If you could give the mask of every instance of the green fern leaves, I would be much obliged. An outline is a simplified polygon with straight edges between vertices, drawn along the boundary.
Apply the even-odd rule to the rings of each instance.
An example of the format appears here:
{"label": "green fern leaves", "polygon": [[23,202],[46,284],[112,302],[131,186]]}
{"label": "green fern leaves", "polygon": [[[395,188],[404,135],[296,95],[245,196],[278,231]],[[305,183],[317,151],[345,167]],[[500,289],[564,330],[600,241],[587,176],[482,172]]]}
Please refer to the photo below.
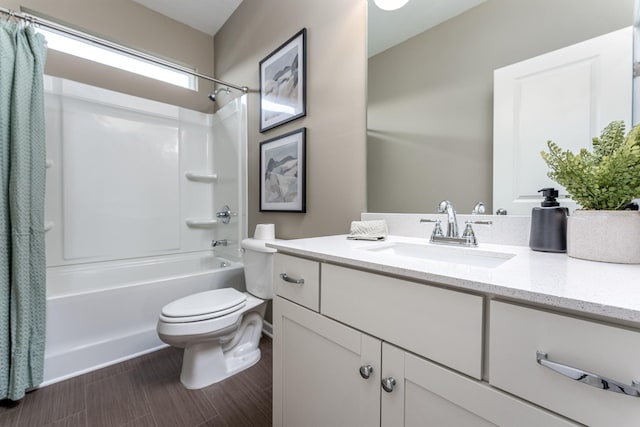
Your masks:
{"label": "green fern leaves", "polygon": [[580,204],[584,209],[613,210],[621,209],[633,199],[640,197],[640,125],[633,128],[625,138],[625,124],[621,121],[614,121],[605,128],[600,137],[593,138],[593,152],[581,148],[579,153],[575,154],[568,150],[564,151],[552,141],[547,142],[549,152],[541,152],[542,157],[551,170],[547,175],[553,180],[565,187],[573,200]]}

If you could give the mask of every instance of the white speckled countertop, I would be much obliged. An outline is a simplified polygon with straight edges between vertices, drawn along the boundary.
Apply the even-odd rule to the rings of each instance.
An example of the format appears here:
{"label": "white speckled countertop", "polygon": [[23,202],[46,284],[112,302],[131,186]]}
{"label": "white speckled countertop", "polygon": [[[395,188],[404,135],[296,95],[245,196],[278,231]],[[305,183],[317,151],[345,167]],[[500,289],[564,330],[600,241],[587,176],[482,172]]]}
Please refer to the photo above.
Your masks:
{"label": "white speckled countertop", "polygon": [[[536,252],[525,246],[512,246],[481,243],[477,249],[461,248],[466,251],[481,250],[515,254],[511,259],[494,268],[481,267],[400,256],[364,250],[381,243],[347,240],[345,235],[292,240],[280,240],[271,242],[267,245],[287,253],[398,276],[406,278],[442,284],[453,288],[506,297],[522,301],[542,304],[620,320],[640,323],[640,265],[629,265],[594,262],[571,258],[563,254]],[[397,236],[388,236],[386,243],[400,242],[428,244],[427,239]]]}

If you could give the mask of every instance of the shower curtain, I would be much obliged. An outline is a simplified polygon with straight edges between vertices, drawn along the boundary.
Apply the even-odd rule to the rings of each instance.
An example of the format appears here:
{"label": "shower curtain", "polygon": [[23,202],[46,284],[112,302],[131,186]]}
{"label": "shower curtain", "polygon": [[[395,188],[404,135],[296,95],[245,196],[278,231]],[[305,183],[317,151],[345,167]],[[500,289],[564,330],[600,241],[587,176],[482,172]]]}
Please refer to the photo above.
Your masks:
{"label": "shower curtain", "polygon": [[45,154],[45,138],[43,73],[46,50],[44,38],[29,25],[25,26],[14,22],[0,21],[0,188],[2,193],[0,197],[0,399],[20,400],[27,390],[42,382],[43,374],[46,311],[44,224]]}

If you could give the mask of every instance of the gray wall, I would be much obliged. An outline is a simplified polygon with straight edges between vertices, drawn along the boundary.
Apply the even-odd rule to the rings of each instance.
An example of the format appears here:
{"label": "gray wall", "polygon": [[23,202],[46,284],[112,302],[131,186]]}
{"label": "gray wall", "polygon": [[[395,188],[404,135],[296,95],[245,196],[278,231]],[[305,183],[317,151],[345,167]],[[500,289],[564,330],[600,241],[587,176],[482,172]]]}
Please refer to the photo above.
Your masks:
{"label": "gray wall", "polygon": [[[248,110],[249,120],[248,174],[249,218],[249,234],[257,223],[276,223],[276,237],[287,239],[349,232],[350,220],[359,219],[360,213],[366,209],[366,128],[366,2],[362,0],[334,0],[312,1],[288,0],[245,0],[215,37],[215,75],[221,79],[241,83],[251,88]],[[259,74],[258,63],[303,27],[307,27],[307,116],[261,134],[258,130]],[[307,213],[259,213],[259,143],[300,127],[307,127]]]}
{"label": "gray wall", "polygon": [[476,201],[483,200],[492,210],[492,154],[493,70],[553,50],[573,44],[632,24],[634,0],[491,0],[467,12],[371,58],[368,65],[367,201],[369,212],[434,212],[438,201],[446,198],[451,200],[460,212],[470,212]]}

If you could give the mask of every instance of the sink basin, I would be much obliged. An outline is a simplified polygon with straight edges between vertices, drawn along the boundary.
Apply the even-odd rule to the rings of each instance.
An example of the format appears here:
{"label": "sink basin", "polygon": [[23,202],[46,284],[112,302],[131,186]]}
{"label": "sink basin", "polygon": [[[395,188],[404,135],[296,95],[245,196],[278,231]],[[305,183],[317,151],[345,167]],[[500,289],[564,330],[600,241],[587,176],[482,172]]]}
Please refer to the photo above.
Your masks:
{"label": "sink basin", "polygon": [[489,268],[494,268],[502,264],[512,258],[515,254],[503,252],[491,251],[473,248],[457,248],[444,246],[425,244],[420,244],[401,242],[393,242],[374,246],[361,249],[371,252],[435,261]]}

